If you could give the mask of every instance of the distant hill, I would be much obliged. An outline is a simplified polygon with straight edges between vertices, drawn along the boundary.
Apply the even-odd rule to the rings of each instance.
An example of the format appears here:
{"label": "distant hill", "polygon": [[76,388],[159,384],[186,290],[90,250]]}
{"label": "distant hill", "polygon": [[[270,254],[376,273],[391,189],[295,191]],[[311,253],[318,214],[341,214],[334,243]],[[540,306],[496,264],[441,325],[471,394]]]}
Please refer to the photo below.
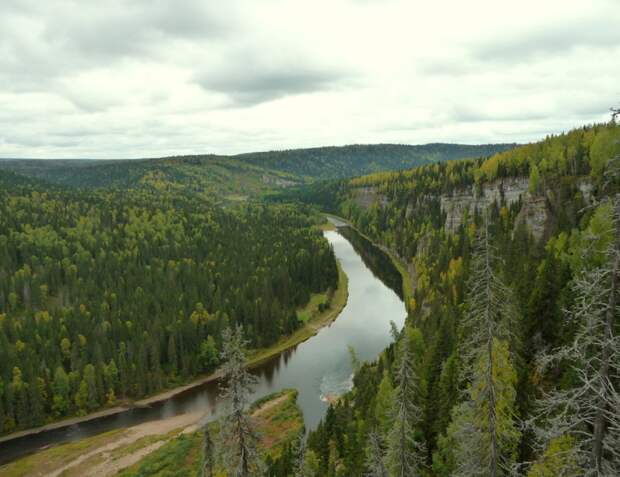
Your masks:
{"label": "distant hill", "polygon": [[5,159],[0,160],[0,168],[58,185],[88,188],[112,187],[117,188],[130,188],[148,186],[163,188],[176,188],[231,199],[241,199],[284,187],[314,182],[318,180],[354,177],[372,172],[405,169],[429,163],[472,157],[484,157],[513,148],[515,144],[479,145],[431,144],[418,146],[387,144],[373,145],[356,145],[250,153],[231,156],[211,155],[180,156],[151,159],[129,160],[79,160]]}
{"label": "distant hill", "polygon": [[380,171],[406,169],[428,163],[456,159],[490,156],[498,152],[514,148],[516,144],[465,145],[457,144],[435,143],[424,145],[379,144],[375,145],[350,145],[338,147],[323,147],[242,154],[235,157],[239,160],[259,166],[286,172],[299,176],[320,179],[332,179],[352,177]]}

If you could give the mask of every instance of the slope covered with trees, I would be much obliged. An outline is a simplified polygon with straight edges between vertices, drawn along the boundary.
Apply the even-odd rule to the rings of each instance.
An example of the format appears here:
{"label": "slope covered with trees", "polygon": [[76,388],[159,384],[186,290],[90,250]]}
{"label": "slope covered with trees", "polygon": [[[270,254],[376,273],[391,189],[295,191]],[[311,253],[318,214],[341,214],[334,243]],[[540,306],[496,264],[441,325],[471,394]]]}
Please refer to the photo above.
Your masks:
{"label": "slope covered with trees", "polygon": [[298,207],[249,205],[241,208],[219,208],[186,191],[147,188],[136,190],[83,192],[53,188],[0,171],[0,374],[0,434],[30,427],[66,416],[85,413],[127,398],[137,398],[212,370],[218,365],[223,329],[242,324],[251,347],[265,347],[299,327],[296,309],[309,301],[310,295],[336,288],[338,273],[332,249],[312,224],[308,214]]}
{"label": "slope covered with trees", "polygon": [[209,196],[213,200],[233,199],[237,200],[250,196],[255,196],[284,187],[320,180],[354,176],[376,171],[405,169],[417,165],[454,159],[483,156],[514,147],[510,144],[472,146],[451,144],[431,144],[422,146],[388,145],[362,145],[290,150],[243,154],[232,156],[202,155],[136,160],[0,160],[0,169],[10,170],[26,176],[65,186],[88,188],[114,187],[119,189],[152,187],[160,189],[164,186]]}
{"label": "slope covered with trees", "polygon": [[[412,273],[416,287],[407,300],[409,318],[396,343],[386,350],[377,362],[363,365],[354,378],[354,389],[329,409],[325,419],[309,438],[309,448],[320,460],[320,476],[400,475],[467,476],[474,475],[501,476],[516,472],[522,475],[616,475],[620,472],[618,418],[620,387],[618,368],[620,353],[618,297],[618,197],[620,182],[614,160],[620,153],[620,127],[613,122],[579,129],[485,159],[434,164],[399,173],[381,173],[330,185],[331,209],[352,221],[366,235],[391,249]],[[404,445],[410,446],[409,460],[400,459],[408,474],[394,467],[394,459]],[[413,384],[403,393],[403,359],[408,360]],[[394,437],[395,429],[404,429],[399,440]],[[405,409],[410,409],[410,418],[402,420]],[[414,459],[425,448],[423,459]]]}
{"label": "slope covered with trees", "polygon": [[357,176],[373,172],[405,169],[424,164],[471,157],[489,156],[497,152],[513,148],[514,144],[465,145],[435,143],[437,144],[417,145],[383,144],[375,145],[353,145],[337,147],[324,147],[243,154],[234,157],[244,162],[274,170],[286,172],[296,176],[327,180]]}

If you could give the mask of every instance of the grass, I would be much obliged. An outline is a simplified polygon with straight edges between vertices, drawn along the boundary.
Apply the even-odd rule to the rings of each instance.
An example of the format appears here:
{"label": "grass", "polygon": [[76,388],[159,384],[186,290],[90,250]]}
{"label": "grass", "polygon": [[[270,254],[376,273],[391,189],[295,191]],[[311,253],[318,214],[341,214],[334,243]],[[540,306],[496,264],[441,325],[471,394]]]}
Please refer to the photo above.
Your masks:
{"label": "grass", "polygon": [[[322,312],[318,312],[318,304],[315,302],[320,299],[317,294],[314,298],[317,311],[313,316],[309,316],[303,326],[290,336],[283,338],[270,347],[253,351],[249,357],[249,366],[253,367],[308,339],[316,334],[322,328],[336,319],[346,304],[348,297],[348,279],[339,262],[337,264],[339,277],[337,289],[328,295],[329,307]],[[310,303],[297,312],[308,312]]]}
{"label": "grass", "polygon": [[327,222],[321,224],[318,226],[320,230],[325,231],[336,231],[337,229],[337,227],[332,223],[328,221],[325,221]]}
{"label": "grass", "polygon": [[132,466],[116,474],[125,477],[141,477],[145,476],[162,477],[177,477],[194,476],[199,475],[199,469],[201,461],[201,453],[202,433],[193,433],[189,434],[184,434],[170,441]]}
{"label": "grass", "polygon": [[[255,420],[260,438],[259,445],[263,453],[267,454],[274,458],[280,454],[284,446],[298,435],[303,426],[303,416],[296,402],[297,391],[288,389],[266,397],[256,402],[251,406],[250,410]],[[132,466],[118,473],[121,477],[177,477],[186,476],[191,477],[200,475],[203,435],[202,431],[188,434],[184,434],[174,438]],[[216,435],[218,424],[214,423],[210,425],[212,435]],[[227,474],[221,469],[215,473],[219,477],[223,477]]]}
{"label": "grass", "polygon": [[300,321],[306,323],[316,316],[320,313],[319,306],[327,304],[330,298],[327,293],[320,293],[318,294],[312,294],[311,298],[307,305],[301,309],[297,310],[297,316]]}
{"label": "grass", "polygon": [[0,469],[0,474],[4,477],[15,477],[27,475],[43,475],[40,470],[45,469],[48,473],[60,468],[84,454],[99,447],[109,444],[117,440],[124,435],[127,429],[117,429],[93,437],[82,439],[78,441],[56,446],[8,464]]}
{"label": "grass", "polygon": [[414,291],[413,278],[409,272],[405,263],[398,257],[394,253],[390,251],[388,254],[397,269],[400,273],[402,277],[403,283],[403,293],[405,300],[406,307],[408,306],[409,298],[413,297]]}

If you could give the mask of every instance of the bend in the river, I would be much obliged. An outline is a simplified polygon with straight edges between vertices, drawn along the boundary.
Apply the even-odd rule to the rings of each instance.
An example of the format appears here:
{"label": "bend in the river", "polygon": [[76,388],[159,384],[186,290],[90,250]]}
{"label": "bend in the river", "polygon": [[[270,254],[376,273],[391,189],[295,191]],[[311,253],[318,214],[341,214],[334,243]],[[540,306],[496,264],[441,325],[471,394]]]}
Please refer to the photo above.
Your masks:
{"label": "bend in the river", "polygon": [[[307,429],[314,429],[325,414],[330,396],[337,396],[350,389],[352,382],[352,366],[348,348],[353,347],[360,360],[374,360],[391,341],[390,320],[402,327],[406,315],[405,306],[394,289],[399,289],[394,265],[379,254],[384,253],[350,229],[346,234],[349,240],[336,230],[324,233],[349,279],[349,297],[346,305],[337,320],[306,341],[267,361],[252,371],[259,380],[251,399],[256,399],[285,388],[295,388],[299,391],[298,402],[303,412]],[[0,464],[8,462],[46,446],[72,441],[114,429],[191,412],[203,411],[209,420],[218,417],[223,407],[218,399],[217,380],[190,389],[167,400],[145,408],[135,408],[116,414],[11,440],[0,444]],[[392,288],[388,287],[380,278],[384,279]]]}

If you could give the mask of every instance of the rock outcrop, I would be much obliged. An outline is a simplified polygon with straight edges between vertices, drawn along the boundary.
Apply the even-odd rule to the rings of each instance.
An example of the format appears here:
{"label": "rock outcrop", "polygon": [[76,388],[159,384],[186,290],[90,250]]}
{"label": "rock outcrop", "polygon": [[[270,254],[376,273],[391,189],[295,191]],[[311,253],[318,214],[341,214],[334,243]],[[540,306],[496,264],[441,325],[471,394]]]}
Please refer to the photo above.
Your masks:
{"label": "rock outcrop", "polygon": [[[521,202],[521,208],[516,220],[515,227],[524,223],[531,231],[534,237],[538,240],[546,236],[553,227],[555,219],[553,211],[550,203],[554,203],[553,193],[550,189],[543,195],[529,193],[529,177],[509,177],[492,181],[484,184],[478,189],[473,185],[456,190],[450,194],[442,194],[439,198],[441,210],[446,216],[444,227],[447,232],[455,233],[462,224],[467,212],[472,215],[475,210],[482,211],[488,207],[494,202],[508,206]],[[373,205],[384,207],[389,203],[388,198],[373,186],[352,188],[351,196],[354,202],[360,207],[365,209]],[[591,202],[593,191],[592,185],[585,177],[574,184],[582,194],[586,202]],[[431,200],[436,200],[437,196],[432,197],[418,197],[416,202],[408,203],[405,209],[405,219],[414,220],[415,211],[421,206],[420,201]]]}
{"label": "rock outcrop", "polygon": [[386,206],[388,202],[387,197],[383,194],[379,193],[376,188],[372,187],[358,187],[352,190],[352,198],[355,204],[364,209],[369,208],[371,205],[376,204],[382,207]]}
{"label": "rock outcrop", "polygon": [[441,209],[446,215],[446,221],[445,226],[448,231],[452,233],[456,231],[462,223],[466,209],[471,213],[476,209],[481,211],[490,205],[495,201],[499,204],[504,199],[506,205],[510,206],[514,203],[518,202],[520,198],[525,201],[529,198],[528,186],[529,182],[528,177],[517,177],[498,180],[482,185],[481,192],[478,194],[474,185],[454,192],[451,196],[445,195],[441,195]]}

